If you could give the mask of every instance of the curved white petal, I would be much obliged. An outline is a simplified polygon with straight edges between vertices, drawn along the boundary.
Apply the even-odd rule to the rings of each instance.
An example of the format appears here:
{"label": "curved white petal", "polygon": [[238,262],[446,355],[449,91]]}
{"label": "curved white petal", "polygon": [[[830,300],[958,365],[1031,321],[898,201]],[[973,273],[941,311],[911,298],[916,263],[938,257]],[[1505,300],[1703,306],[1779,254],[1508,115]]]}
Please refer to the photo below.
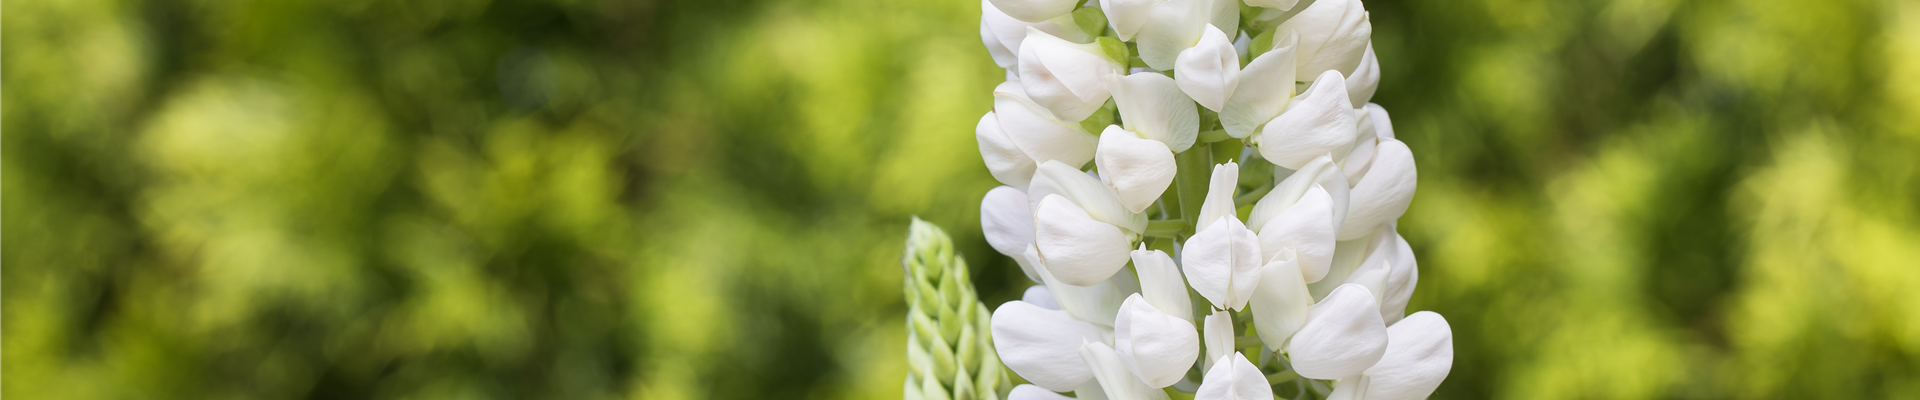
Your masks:
{"label": "curved white petal", "polygon": [[1366,270],[1375,264],[1385,265],[1389,271],[1382,283],[1385,292],[1381,294],[1382,318],[1391,326],[1405,315],[1405,311],[1418,280],[1417,262],[1410,247],[1400,235],[1390,230],[1383,237],[1378,246],[1363,263],[1359,270]]}
{"label": "curved white petal", "polygon": [[1139,213],[1155,202],[1166,190],[1174,178],[1176,170],[1173,152],[1162,142],[1140,138],[1116,125],[1111,125],[1101,134],[1095,161],[1100,173],[1100,179],[1114,191],[1124,207],[1131,213]]}
{"label": "curved white petal", "polygon": [[1306,323],[1313,300],[1291,249],[1284,249],[1265,265],[1261,274],[1261,282],[1250,302],[1255,327],[1260,338],[1270,347],[1279,348]]}
{"label": "curved white petal", "polygon": [[1096,178],[1064,163],[1049,161],[1042,164],[1037,170],[1035,176],[1028,189],[1029,201],[1035,203],[1049,195],[1058,194],[1078,205],[1096,220],[1112,224],[1131,235],[1137,235],[1143,232],[1147,223],[1145,214],[1129,211],[1112,189]]}
{"label": "curved white petal", "polygon": [[[1329,171],[1338,169],[1329,156],[1318,157],[1280,179],[1273,188],[1254,205],[1247,219],[1248,226],[1258,232],[1274,217],[1297,202],[1312,187],[1325,178],[1329,179],[1340,174]],[[1340,185],[1322,185],[1334,201],[1336,220],[1342,216],[1345,208],[1346,192]]]}
{"label": "curved white petal", "polygon": [[1099,0],[1100,8],[1105,14],[1110,25],[1121,40],[1126,41],[1131,41],[1136,33],[1142,28],[1148,19],[1152,17],[1152,8],[1166,0]]}
{"label": "curved white petal", "polygon": [[1260,251],[1255,234],[1243,226],[1237,219],[1227,215],[1205,230],[1198,232],[1185,243],[1182,256],[1183,269],[1191,287],[1208,300],[1217,308],[1238,310],[1243,309],[1259,282]]}
{"label": "curved white petal", "polygon": [[1028,22],[1017,19],[1001,11],[988,0],[982,0],[982,31],[983,41],[997,64],[1011,73],[1017,73],[1017,55],[1019,54],[1020,44],[1026,36],[1028,27],[1033,27],[1052,35],[1062,37],[1069,35],[1069,31],[1050,21]]}
{"label": "curved white petal", "polygon": [[[995,64],[1004,69],[1011,70],[1017,65],[1017,52],[1010,49],[998,39],[990,24],[991,16],[996,10],[987,5],[983,10],[983,15],[980,28],[983,45],[986,47]],[[1013,19],[1000,13],[1001,17],[1011,20]],[[985,4],[986,0],[981,0]]]}
{"label": "curved white petal", "polygon": [[1352,73],[1359,65],[1365,49],[1370,40],[1371,26],[1366,12],[1360,0],[1323,0],[1314,2],[1278,26],[1277,30],[1283,32],[1291,30],[1301,35],[1298,72],[1299,76],[1313,76],[1329,70],[1336,71],[1344,75]]}
{"label": "curved white petal", "polygon": [[999,10],[1012,17],[1027,22],[1041,22],[1067,14],[1072,11],[1075,6],[1079,4],[1081,0],[990,0],[992,5]]}
{"label": "curved white petal", "polygon": [[1332,199],[1320,185],[1314,185],[1300,200],[1271,219],[1258,233],[1263,254],[1262,262],[1272,262],[1281,249],[1292,249],[1298,257],[1298,267],[1306,283],[1317,282],[1325,277],[1335,250],[1337,221],[1333,220]]}
{"label": "curved white petal", "polygon": [[1135,39],[1139,56],[1148,66],[1156,70],[1174,70],[1178,55],[1184,50],[1195,45],[1200,39],[1205,26],[1210,23],[1212,16],[1212,0],[1169,0],[1155,6],[1147,22],[1142,26]]}
{"label": "curved white petal", "polygon": [[1345,173],[1347,185],[1350,187],[1358,182],[1371,167],[1372,160],[1377,153],[1378,140],[1376,135],[1377,129],[1374,124],[1372,114],[1363,109],[1355,109],[1355,114],[1358,119],[1355,142],[1351,148],[1338,163]]}
{"label": "curved white petal", "polygon": [[1233,353],[1235,340],[1238,333],[1234,331],[1231,313],[1217,309],[1204,318],[1202,332],[1205,343],[1206,358],[1202,369],[1211,369],[1217,361]]}
{"label": "curved white petal", "polygon": [[1255,139],[1262,157],[1283,168],[1297,169],[1319,156],[1332,154],[1337,150],[1350,146],[1355,136],[1356,122],[1348,101],[1344,79],[1337,71],[1319,74],[1305,93],[1293,99],[1282,113],[1266,125]]}
{"label": "curved white petal", "polygon": [[1239,65],[1237,53],[1230,39],[1218,28],[1210,24],[1202,32],[1202,36],[1195,45],[1180,52],[1176,59],[1175,76],[1176,82],[1182,91],[1201,105],[1217,112],[1222,108],[1239,83]]}
{"label": "curved white petal", "polygon": [[990,327],[995,350],[1004,364],[1022,377],[1035,384],[1053,391],[1067,391],[1092,378],[1092,371],[1079,354],[1079,349],[1083,343],[1103,340],[1099,328],[1076,319],[1064,311],[1047,309],[1021,301],[1011,301],[1000,306],[991,314]]}
{"label": "curved white petal", "polygon": [[1165,313],[1150,304],[1138,294],[1134,294],[1125,301],[1114,324],[1115,332],[1114,348],[1126,368],[1150,387],[1163,388],[1178,382],[1197,359],[1200,353],[1200,341],[1194,326],[1191,322]]}
{"label": "curved white petal", "polygon": [[1024,152],[1003,129],[999,120],[994,112],[987,112],[976,126],[976,139],[984,162],[993,176],[1003,183],[1017,187],[1027,187],[1038,164]]}
{"label": "curved white petal", "polygon": [[1400,323],[1388,328],[1389,344],[1384,357],[1374,366],[1366,370],[1365,399],[1423,399],[1430,395],[1449,374],[1453,359],[1451,327],[1441,315],[1428,311],[1413,313]]}
{"label": "curved white petal", "polygon": [[1163,400],[1167,398],[1165,392],[1149,386],[1125,368],[1118,353],[1106,344],[1098,342],[1090,342],[1081,346],[1080,355],[1091,368],[1095,377],[1107,398],[1115,400]]}
{"label": "curved white petal", "polygon": [[1378,104],[1368,103],[1365,107],[1370,114],[1371,118],[1376,130],[1376,137],[1383,140],[1388,139],[1395,139],[1393,128],[1388,114],[1386,110]]}
{"label": "curved white petal", "polygon": [[1242,355],[1237,353],[1229,357],[1231,361],[1218,363],[1208,370],[1201,385],[1195,393],[1194,400],[1270,400],[1274,398],[1271,387],[1269,386],[1263,373]]}
{"label": "curved white petal", "polygon": [[1208,191],[1201,207],[1196,225],[1196,232],[1207,230],[1215,223],[1223,219],[1237,219],[1236,208],[1233,201],[1239,178],[1239,165],[1233,161],[1228,163],[1215,165],[1210,178]]}
{"label": "curved white petal", "polygon": [[1346,283],[1360,285],[1364,287],[1374,296],[1376,305],[1383,303],[1388,279],[1392,270],[1390,263],[1386,262],[1364,264],[1346,279]]}
{"label": "curved white petal", "polygon": [[1280,114],[1294,94],[1295,86],[1295,52],[1297,36],[1289,34],[1275,40],[1287,45],[1268,51],[1253,59],[1239,74],[1239,81],[1219,116],[1223,127],[1231,137],[1245,138]]}
{"label": "curved white petal", "polygon": [[1411,151],[1399,140],[1385,139],[1380,142],[1370,171],[1352,189],[1348,214],[1341,227],[1341,241],[1359,238],[1372,231],[1374,227],[1396,220],[1407,211],[1417,184],[1417,173]]}
{"label": "curved white petal", "polygon": [[1286,11],[1290,10],[1297,4],[1299,0],[1245,0],[1246,5],[1257,7],[1263,7],[1275,9],[1282,11]]}
{"label": "curved white petal", "polygon": [[1155,72],[1140,72],[1117,79],[1113,83],[1112,93],[1119,113],[1126,129],[1148,139],[1158,140],[1165,144],[1174,152],[1183,152],[1190,148],[1198,137],[1198,113],[1192,100],[1183,93],[1173,78]]}
{"label": "curved white petal", "polygon": [[1025,193],[1011,186],[999,186],[989,191],[983,198],[981,206],[981,223],[983,234],[988,242],[996,251],[1015,259],[1029,279],[1036,281],[1040,280],[1023,256],[1027,248],[1032,246],[1034,228],[1032,212]]}
{"label": "curved white petal", "polygon": [[1035,231],[1035,244],[1042,261],[1055,277],[1069,285],[1090,286],[1107,279],[1124,266],[1128,258],[1130,241],[1120,229],[1110,224],[1093,219],[1079,206],[1059,195],[1050,195],[1040,201],[1036,210]]}
{"label": "curved white petal", "polygon": [[1350,99],[1350,103],[1353,108],[1361,108],[1368,103],[1378,89],[1380,74],[1377,58],[1369,41],[1366,46],[1359,65],[1352,73],[1347,75],[1346,83]]}
{"label": "curved white petal", "polygon": [[1327,275],[1323,280],[1310,284],[1309,288],[1316,300],[1323,298],[1337,287],[1349,281],[1350,276],[1367,267],[1366,263],[1385,259],[1389,237],[1394,234],[1392,223],[1380,226],[1361,238],[1337,241],[1334,259]]}
{"label": "curved white petal", "polygon": [[[1090,286],[1081,286],[1068,284],[1056,278],[1044,262],[1036,262],[1036,272],[1053,295],[1061,309],[1078,319],[1095,325],[1110,328],[1125,298],[1131,294],[1139,291],[1139,283],[1132,274],[1115,274],[1106,280]],[[1037,254],[1030,257],[1037,259]]]}
{"label": "curved white petal", "polygon": [[1174,262],[1165,252],[1158,250],[1148,250],[1143,247],[1139,249],[1133,250],[1130,254],[1140,282],[1142,295],[1146,302],[1164,313],[1178,317],[1189,322],[1193,321],[1191,300],[1188,294],[1186,281],[1179,271],[1179,267]]}
{"label": "curved white petal", "polygon": [[1379,315],[1375,297],[1360,285],[1346,284],[1335,289],[1323,300],[1310,308],[1308,320],[1287,344],[1287,349],[1295,370],[1302,376],[1312,379],[1339,379],[1357,375],[1380,360],[1388,344],[1387,330]]}
{"label": "curved white petal", "polygon": [[1021,300],[1028,303],[1044,308],[1052,310],[1061,310],[1062,308],[1050,290],[1044,285],[1033,285],[1023,292]]}
{"label": "curved white petal", "polygon": [[1002,132],[1023,152],[1035,162],[1058,161],[1070,165],[1084,165],[1093,158],[1096,146],[1096,137],[1081,130],[1077,124],[1059,120],[1049,111],[1031,102],[1019,82],[1005,82],[994,89],[994,113]]}
{"label": "curved white petal", "polygon": [[1018,64],[1020,83],[1032,100],[1067,122],[1084,120],[1103,105],[1110,95],[1108,81],[1116,78],[1117,69],[1115,64],[1103,56],[1097,45],[1073,43],[1046,33],[1036,28],[1029,27],[1027,35],[1020,46]]}
{"label": "curved white petal", "polygon": [[1023,384],[1013,388],[1006,399],[1011,400],[1076,400],[1072,397],[1070,397],[1030,384]]}

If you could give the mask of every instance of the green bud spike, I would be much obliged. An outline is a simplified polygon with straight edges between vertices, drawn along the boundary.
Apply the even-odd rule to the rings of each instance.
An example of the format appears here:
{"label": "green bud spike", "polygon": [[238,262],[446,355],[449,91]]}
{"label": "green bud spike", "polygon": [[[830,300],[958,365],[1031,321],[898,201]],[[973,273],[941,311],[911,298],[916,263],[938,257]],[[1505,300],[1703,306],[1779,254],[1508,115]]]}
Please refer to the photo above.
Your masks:
{"label": "green bud spike", "polygon": [[949,237],[937,226],[915,218],[912,222],[903,259],[904,272],[903,287],[909,306],[907,324],[909,335],[907,356],[910,372],[903,397],[930,400],[966,399],[971,400],[999,400],[1011,390],[1010,381],[992,346],[990,331],[990,312],[979,300],[971,281],[967,265],[954,251]]}

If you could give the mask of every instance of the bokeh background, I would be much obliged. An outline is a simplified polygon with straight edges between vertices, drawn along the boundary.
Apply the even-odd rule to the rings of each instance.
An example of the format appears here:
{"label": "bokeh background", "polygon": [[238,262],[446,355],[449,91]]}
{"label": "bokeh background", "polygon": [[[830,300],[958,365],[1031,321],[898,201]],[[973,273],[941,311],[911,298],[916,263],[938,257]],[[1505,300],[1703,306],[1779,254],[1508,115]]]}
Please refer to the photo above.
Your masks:
{"label": "bokeh background", "polygon": [[[1025,278],[978,236],[978,198],[995,185],[978,158],[972,131],[1001,75],[978,42],[978,0],[382,1],[360,0],[3,0],[0,76],[0,264],[0,397],[26,399],[429,398],[896,398],[905,372],[899,253],[910,215],[951,229],[990,305],[1018,297]],[[1422,262],[1413,308],[1441,311],[1455,327],[1456,365],[1436,399],[1920,398],[1920,2],[1908,0],[1368,0],[1384,77],[1378,97],[1419,162],[1420,189],[1400,227]]]}

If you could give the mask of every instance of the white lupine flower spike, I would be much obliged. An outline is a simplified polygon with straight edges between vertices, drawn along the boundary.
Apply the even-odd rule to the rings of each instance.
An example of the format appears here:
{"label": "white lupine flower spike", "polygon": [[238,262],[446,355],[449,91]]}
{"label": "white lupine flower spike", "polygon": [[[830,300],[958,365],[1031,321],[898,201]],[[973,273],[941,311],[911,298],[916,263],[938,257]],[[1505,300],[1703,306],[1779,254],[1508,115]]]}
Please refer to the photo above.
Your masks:
{"label": "white lupine flower spike", "polygon": [[[1408,211],[1418,178],[1410,146],[1397,138],[1385,109],[1372,102],[1381,82],[1381,55],[1371,45],[1372,22],[1360,0],[981,0],[980,41],[1008,78],[993,90],[994,105],[974,126],[981,159],[1000,185],[981,198],[980,227],[989,245],[1038,283],[993,312],[935,307],[910,314],[909,378],[903,390],[909,399],[1049,400],[1078,399],[1161,400],[1178,390],[1197,399],[1266,400],[1277,391],[1337,399],[1419,399],[1431,394],[1452,368],[1452,329],[1438,313],[1409,311],[1420,273],[1411,245],[1397,231],[1398,218]],[[954,269],[939,286],[910,281],[906,294],[921,305],[975,300],[948,294],[949,283],[966,279],[964,268]],[[1033,383],[1012,388],[998,364]],[[992,359],[999,364],[953,362]]]}

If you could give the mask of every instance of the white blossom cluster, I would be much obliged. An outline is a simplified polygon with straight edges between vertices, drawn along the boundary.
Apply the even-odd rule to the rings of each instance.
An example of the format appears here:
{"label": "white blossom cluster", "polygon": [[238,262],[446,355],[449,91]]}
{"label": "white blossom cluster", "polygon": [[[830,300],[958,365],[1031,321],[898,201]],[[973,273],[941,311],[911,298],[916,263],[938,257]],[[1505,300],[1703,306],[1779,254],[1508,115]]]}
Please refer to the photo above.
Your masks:
{"label": "white blossom cluster", "polygon": [[1357,0],[982,0],[981,38],[1008,78],[994,90],[994,105],[975,128],[981,153],[993,176],[1006,185],[985,194],[981,220],[990,245],[1014,259],[1036,284],[1019,300],[1002,304],[991,315],[990,336],[1003,363],[1031,384],[1014,387],[1010,399],[1060,399],[1066,391],[1082,399],[1166,399],[1168,389],[1193,394],[1196,399],[1271,399],[1279,386],[1286,398],[1417,399],[1430,395],[1452,368],[1452,334],[1446,320],[1434,312],[1405,313],[1419,274],[1412,251],[1394,229],[1414,193],[1417,171],[1409,148],[1396,139],[1384,108],[1369,102],[1380,79],[1368,14]]}

